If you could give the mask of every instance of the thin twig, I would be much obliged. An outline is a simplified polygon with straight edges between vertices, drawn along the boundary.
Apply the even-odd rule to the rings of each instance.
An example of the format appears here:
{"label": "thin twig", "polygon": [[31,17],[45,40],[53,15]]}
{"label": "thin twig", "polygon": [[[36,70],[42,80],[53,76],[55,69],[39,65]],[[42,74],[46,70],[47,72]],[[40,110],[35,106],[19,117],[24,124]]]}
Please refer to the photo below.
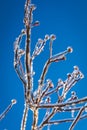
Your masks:
{"label": "thin twig", "polygon": [[78,99],[74,101],[67,102],[63,103],[49,104],[45,104],[37,105],[37,108],[57,108],[55,107],[59,108],[71,105],[76,104],[80,104],[86,102],[87,102],[87,97],[83,97],[85,98]]}
{"label": "thin twig", "polygon": [[7,114],[11,109],[12,108],[14,104],[16,104],[17,101],[14,99],[10,101],[12,102],[11,103],[5,110],[1,115],[0,113],[0,120],[2,120]]}
{"label": "thin twig", "polygon": [[26,95],[28,101],[30,102],[31,95],[32,85],[32,81],[31,74],[32,72],[31,71],[32,63],[30,54],[30,50],[31,38],[31,30],[32,16],[32,8],[29,7],[31,3],[31,0],[26,0],[25,9],[25,15],[24,19],[26,30],[26,37],[25,52],[25,67],[26,71],[27,83],[26,88],[27,86],[27,95],[26,93],[27,97]]}
{"label": "thin twig", "polygon": [[53,62],[58,62],[62,60],[65,60],[65,56],[67,53],[71,53],[72,52],[72,48],[70,47],[68,47],[66,51],[65,49],[65,51],[52,56],[50,59],[48,59],[44,66],[41,76],[39,82],[39,83],[38,91],[39,95],[42,89],[45,78],[47,72],[50,64]]}
{"label": "thin twig", "polygon": [[69,130],[73,130],[73,129],[79,120],[81,115],[85,108],[87,108],[87,106],[82,106],[78,113],[76,117],[73,121],[69,129]]}
{"label": "thin twig", "polygon": [[26,125],[28,113],[29,108],[26,103],[25,106],[22,119],[21,126],[21,130],[25,130],[26,129]]}
{"label": "thin twig", "polygon": [[[61,123],[71,122],[75,120],[75,118],[67,118],[69,119],[58,120],[50,121],[46,124],[49,125],[47,124],[53,125],[57,125]],[[87,114],[85,114],[81,116],[80,119],[80,120],[83,119],[87,118]]]}

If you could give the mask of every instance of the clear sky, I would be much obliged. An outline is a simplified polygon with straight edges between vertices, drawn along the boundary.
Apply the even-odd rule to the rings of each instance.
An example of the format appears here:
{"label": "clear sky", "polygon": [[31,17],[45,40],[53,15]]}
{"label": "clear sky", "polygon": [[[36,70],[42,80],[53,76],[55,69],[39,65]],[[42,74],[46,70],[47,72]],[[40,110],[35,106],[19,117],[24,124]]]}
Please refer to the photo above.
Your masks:
{"label": "clear sky", "polygon": [[[86,96],[87,96],[87,57],[86,59],[87,53],[87,0],[43,0],[45,1],[37,0],[32,0],[32,3],[36,4],[37,8],[35,12],[34,13],[34,21],[39,19],[40,23],[40,26],[33,29],[32,34],[32,51],[38,38],[44,38],[45,33],[46,34],[50,34],[54,33],[55,34],[57,38],[53,46],[53,52],[54,54],[65,50],[68,46],[72,46],[74,51],[73,52],[73,53],[68,55],[66,61],[58,63],[53,64],[50,68],[48,73],[47,78],[51,78],[53,81],[55,85],[56,83],[58,78],[62,78],[64,81],[66,78],[66,74],[73,71],[73,66],[75,65],[79,66],[80,70],[84,73],[85,77],[85,78],[75,85],[72,90],[76,91],[79,98]],[[23,88],[22,84],[16,74],[14,70],[13,63],[13,45],[15,38],[19,35],[21,30],[24,26],[23,27],[24,6],[25,0],[3,0],[1,1],[0,2],[0,113],[3,111],[13,98],[17,99],[17,103],[7,115],[0,123],[0,130],[19,130],[23,111],[24,103],[23,92]],[[40,56],[36,58],[34,65],[34,70],[36,71],[35,80],[34,78],[35,84],[34,82],[35,89],[43,66],[47,58],[48,58],[49,52],[48,53],[49,48],[47,45],[44,50]],[[87,128],[87,119],[84,120],[79,122],[76,126],[74,130],[86,130]],[[64,130],[68,130],[69,124],[71,123],[67,124],[66,123],[61,125],[51,127],[51,130],[61,129]],[[26,130],[29,130],[32,118],[31,117],[32,113],[30,113],[28,120],[28,126]],[[44,130],[48,129],[44,128]]]}

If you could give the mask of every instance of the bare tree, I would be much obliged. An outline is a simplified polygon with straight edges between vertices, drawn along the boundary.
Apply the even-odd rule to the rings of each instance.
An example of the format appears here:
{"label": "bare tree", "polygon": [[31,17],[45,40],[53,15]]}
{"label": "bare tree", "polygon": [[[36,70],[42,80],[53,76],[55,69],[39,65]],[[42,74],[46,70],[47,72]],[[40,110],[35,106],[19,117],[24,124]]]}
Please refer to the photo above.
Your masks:
{"label": "bare tree", "polygon": [[[33,122],[31,128],[33,130],[41,130],[46,126],[47,126],[47,130],[50,130],[50,126],[53,125],[58,125],[61,123],[67,122],[71,122],[71,124],[69,128],[69,130],[73,130],[73,129],[78,121],[87,117],[86,110],[87,112],[87,106],[86,101],[87,103],[87,97],[86,97],[79,99],[75,91],[72,91],[71,94],[70,98],[67,99],[67,95],[70,91],[70,90],[77,82],[81,80],[84,76],[77,66],[74,66],[74,71],[73,69],[72,73],[67,74],[67,79],[63,81],[59,79],[56,86],[55,87],[51,79],[46,79],[46,75],[51,64],[65,60],[66,60],[66,56],[67,54],[72,52],[74,50],[70,47],[69,47],[64,51],[55,55],[54,55],[52,51],[52,47],[53,43],[56,38],[57,37],[53,34],[49,35],[45,35],[44,39],[39,38],[35,46],[33,53],[31,53],[31,32],[32,28],[39,25],[39,21],[37,21],[33,23],[33,12],[36,8],[36,6],[30,2],[32,1],[30,0],[26,0],[24,10],[24,28],[21,32],[14,44],[14,67],[18,76],[23,84],[24,90],[24,102],[25,100],[24,106],[24,110],[22,119],[21,124],[21,130],[26,130],[27,117],[30,110],[31,111],[33,112]],[[34,73],[33,66],[33,62],[36,57],[42,52],[45,46],[46,42],[49,42],[49,57],[45,64],[44,65],[41,75],[38,81],[38,83],[37,90],[33,90],[34,85],[33,80],[35,72]],[[63,113],[64,112],[71,112],[71,117],[69,118],[57,120],[53,120],[54,116],[59,113]],[[45,113],[43,119],[40,123],[41,124],[38,123],[39,115],[39,111],[40,109],[45,111]],[[57,101],[54,103],[51,102],[52,95],[57,95],[58,97]],[[26,40],[25,41],[25,46],[23,49],[21,43],[23,36]],[[7,111],[2,114],[1,119],[5,116],[9,109]],[[13,100],[9,108],[17,101]]]}

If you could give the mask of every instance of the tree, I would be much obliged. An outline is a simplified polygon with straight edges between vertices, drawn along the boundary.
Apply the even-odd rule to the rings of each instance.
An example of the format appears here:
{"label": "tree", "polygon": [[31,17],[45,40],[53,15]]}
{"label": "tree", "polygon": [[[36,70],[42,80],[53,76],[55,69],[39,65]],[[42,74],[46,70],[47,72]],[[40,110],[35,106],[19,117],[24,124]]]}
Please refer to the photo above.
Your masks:
{"label": "tree", "polygon": [[[71,96],[67,100],[67,95],[70,91],[70,90],[78,81],[84,77],[84,76],[77,66],[74,66],[74,68],[73,72],[67,75],[67,79],[63,81],[59,79],[56,86],[54,88],[54,85],[51,79],[46,79],[46,75],[50,66],[53,62],[57,62],[65,60],[67,54],[72,52],[73,48],[69,47],[64,51],[55,55],[54,55],[52,51],[52,47],[53,43],[56,38],[57,37],[53,34],[49,35],[45,35],[44,39],[38,39],[38,40],[35,46],[33,53],[31,53],[31,31],[34,27],[39,25],[39,20],[34,23],[33,22],[33,12],[36,8],[34,4],[33,3],[32,5],[30,0],[26,0],[25,6],[24,17],[24,24],[25,26],[21,33],[16,40],[14,44],[14,67],[19,77],[23,84],[24,88],[24,94],[25,106],[22,119],[21,126],[21,130],[25,130],[26,129],[26,125],[28,113],[31,110],[33,113],[33,117],[32,130],[39,130],[43,129],[43,127],[47,125],[47,129],[50,129],[50,127],[53,123],[53,125],[58,124],[65,122],[72,122],[71,126],[70,126],[69,130],[73,129],[75,125],[79,120],[87,117],[87,114],[82,114],[85,110],[86,112],[87,105],[85,105],[86,100],[87,102],[87,97],[86,97],[79,99],[78,98],[75,91],[71,92]],[[49,42],[49,57],[44,66],[39,80],[38,81],[38,85],[37,90],[33,91],[34,84],[33,80],[35,72],[34,73],[33,67],[33,63],[35,59],[43,50],[47,42]],[[60,120],[53,120],[54,115],[55,115],[64,112],[71,112],[72,115],[71,118],[68,118]],[[45,110],[45,114],[40,124],[38,124],[39,112],[40,108]],[[51,100],[54,93],[58,97],[57,101],[53,104]],[[26,38],[25,44],[25,48],[22,47],[21,42],[23,37]],[[17,101],[13,100],[12,100],[11,107]],[[4,111],[4,115],[8,112],[7,109],[5,113]],[[78,115],[74,116],[74,114],[75,113]],[[84,103],[83,104],[83,105],[80,104]]]}

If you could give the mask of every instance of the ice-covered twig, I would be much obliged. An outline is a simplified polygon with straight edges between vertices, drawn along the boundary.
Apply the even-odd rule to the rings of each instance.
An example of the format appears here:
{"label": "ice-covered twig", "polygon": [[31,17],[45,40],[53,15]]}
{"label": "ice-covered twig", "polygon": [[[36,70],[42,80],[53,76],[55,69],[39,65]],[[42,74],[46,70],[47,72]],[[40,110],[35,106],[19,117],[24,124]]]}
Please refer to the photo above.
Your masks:
{"label": "ice-covered twig", "polygon": [[[58,103],[58,105],[54,104],[56,105],[52,105],[55,107],[51,107],[50,105],[50,108],[48,103],[48,106],[47,104],[48,107],[45,107],[46,109],[53,108],[55,109],[52,109],[52,110],[48,117],[40,124],[39,128],[41,128],[46,125],[50,124],[54,123],[52,124],[57,124],[61,123],[74,121],[76,118],[64,119],[65,120],[51,121],[50,120],[54,115],[55,114],[59,111],[61,112],[68,111],[72,111],[72,109],[76,111],[78,111],[76,110],[81,110],[80,114],[79,114],[80,116],[83,111],[84,110],[85,110],[85,109],[87,106],[84,107],[84,109],[82,109],[82,111],[81,108],[82,107],[74,108],[68,108],[67,110],[67,106],[72,106],[70,105],[77,104],[75,105],[80,104],[86,102],[87,102],[87,97],[80,99],[66,103]],[[85,114],[83,115],[78,119],[82,119],[87,118],[87,114]],[[44,108],[42,104],[42,107],[40,108]]]}
{"label": "ice-covered twig", "polygon": [[73,121],[69,129],[69,130],[73,130],[73,129],[81,117],[82,112],[86,109],[84,108],[87,108],[87,106],[82,106],[78,113],[76,117]]}
{"label": "ice-covered twig", "polygon": [[26,125],[28,113],[29,108],[27,104],[25,104],[24,108],[25,106],[22,119],[21,126],[21,130],[25,130],[26,129]]}
{"label": "ice-covered twig", "polygon": [[80,70],[79,71],[79,67],[77,70],[77,67],[74,67],[74,71],[70,74],[69,74],[67,79],[64,81],[64,85],[62,93],[58,102],[60,102],[61,100],[61,102],[65,99],[67,94],[72,87],[73,86],[80,80],[84,77],[84,76]]}
{"label": "ice-covered twig", "polygon": [[35,48],[32,55],[32,60],[34,60],[34,58],[40,54],[43,50],[46,44],[46,43],[49,39],[49,35],[47,34],[46,34],[44,39],[39,38],[35,46]]}
{"label": "ice-covered twig", "polygon": [[23,67],[21,62],[21,58],[25,53],[26,52],[22,49],[20,49],[20,46],[23,35],[25,35],[25,31],[23,30],[22,29],[21,33],[16,40],[14,44],[14,67],[17,74],[23,83],[25,87],[25,83],[26,84],[24,77],[24,72]]}
{"label": "ice-covered twig", "polygon": [[[74,118],[67,118],[69,119],[56,120],[51,121],[47,122],[46,126],[47,125],[49,124],[52,125],[57,125],[61,123],[65,123],[74,121],[76,119]],[[87,118],[87,114],[82,114],[84,115],[80,116],[80,120],[83,119]]]}
{"label": "ice-covered twig", "polygon": [[59,108],[72,105],[75,104],[80,104],[86,102],[87,102],[87,97],[83,97],[85,98],[78,99],[74,101],[66,102],[62,103],[48,104],[49,105],[45,104],[37,105],[37,108],[57,108],[55,107]]}
{"label": "ice-covered twig", "polygon": [[50,59],[52,56],[52,46],[53,42],[56,38],[57,37],[53,34],[51,34],[50,37],[50,42],[49,46],[50,52]]}
{"label": "ice-covered twig", "polygon": [[14,99],[12,99],[10,104],[2,114],[0,114],[0,120],[2,120],[7,114],[13,106],[15,104],[16,104],[17,101]]}
{"label": "ice-covered twig", "polygon": [[72,52],[72,48],[70,47],[68,47],[67,50],[58,54],[53,56],[49,59],[47,61],[44,66],[42,73],[40,77],[38,91],[38,93],[39,95],[42,89],[45,78],[47,72],[49,67],[52,62],[57,62],[63,60],[65,60],[65,56],[67,53],[71,53]]}
{"label": "ice-covered twig", "polygon": [[25,65],[26,77],[27,83],[26,88],[27,86],[27,91],[26,96],[28,101],[30,102],[31,97],[31,93],[33,86],[32,87],[33,83],[32,85],[33,80],[32,82],[33,77],[32,79],[32,73],[33,69],[32,66],[33,68],[32,63],[33,65],[30,53],[31,43],[31,32],[33,17],[33,9],[34,11],[36,7],[35,6],[31,4],[31,0],[26,0],[25,7],[25,12],[24,21],[26,33],[26,37],[25,50]]}

